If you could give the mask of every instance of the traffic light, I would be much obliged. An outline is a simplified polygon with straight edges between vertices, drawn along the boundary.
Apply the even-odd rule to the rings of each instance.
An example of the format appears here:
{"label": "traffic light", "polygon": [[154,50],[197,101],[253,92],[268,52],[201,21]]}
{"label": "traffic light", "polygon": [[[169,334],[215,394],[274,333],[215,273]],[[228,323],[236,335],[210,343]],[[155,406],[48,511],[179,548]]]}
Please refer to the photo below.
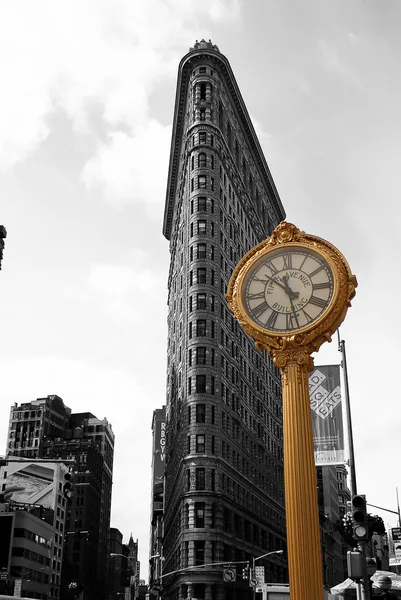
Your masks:
{"label": "traffic light", "polygon": [[249,580],[250,572],[250,566],[248,562],[247,565],[243,568],[242,572],[242,576],[243,580]]}
{"label": "traffic light", "polygon": [[72,483],[71,479],[72,479],[71,473],[68,472],[64,474],[63,494],[64,496],[68,501],[72,496]]}
{"label": "traffic light", "polygon": [[367,510],[366,499],[365,495],[356,495],[352,497],[352,507],[353,529],[353,538],[359,541],[364,541],[368,540],[369,534],[367,515]]}

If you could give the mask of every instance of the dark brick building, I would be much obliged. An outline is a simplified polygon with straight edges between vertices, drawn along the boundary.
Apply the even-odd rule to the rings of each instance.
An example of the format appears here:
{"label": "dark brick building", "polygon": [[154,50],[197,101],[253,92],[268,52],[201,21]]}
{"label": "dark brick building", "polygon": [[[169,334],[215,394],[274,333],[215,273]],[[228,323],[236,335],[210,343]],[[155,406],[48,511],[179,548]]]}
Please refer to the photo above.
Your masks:
{"label": "dark brick building", "polygon": [[[281,382],[279,373],[265,353],[260,353],[232,318],[225,299],[228,280],[238,260],[253,246],[264,239],[285,216],[283,208],[229,62],[212,43],[201,40],[183,58],[179,66],[163,232],[170,243],[171,262],[168,283],[168,347],[165,498],[163,552],[163,599],[239,600],[252,597],[251,587],[241,577],[243,565],[239,563],[285,547]],[[286,582],[288,578],[285,557],[273,555],[257,563],[265,566],[267,581]],[[234,582],[224,582],[222,567],[206,565],[217,562],[236,563],[237,576]]]}

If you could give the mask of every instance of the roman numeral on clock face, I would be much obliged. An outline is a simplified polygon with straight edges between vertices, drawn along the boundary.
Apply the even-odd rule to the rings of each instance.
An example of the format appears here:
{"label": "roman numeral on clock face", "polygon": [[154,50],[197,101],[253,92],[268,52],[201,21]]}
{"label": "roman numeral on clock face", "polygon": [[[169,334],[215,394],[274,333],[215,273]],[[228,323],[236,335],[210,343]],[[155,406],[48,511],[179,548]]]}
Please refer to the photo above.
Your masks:
{"label": "roman numeral on clock face", "polygon": [[278,312],[274,311],[270,314],[266,323],[267,328],[274,328],[278,316]]}
{"label": "roman numeral on clock face", "polygon": [[252,311],[256,317],[260,317],[260,316],[269,306],[265,300],[264,302],[263,302],[252,309]]}
{"label": "roman numeral on clock face", "polygon": [[288,255],[283,255],[283,269],[291,269],[292,267],[292,254],[286,254]]}
{"label": "roman numeral on clock face", "polygon": [[248,299],[250,300],[255,299],[260,299],[264,298],[265,295],[263,291],[261,292],[255,293],[251,293],[248,295]]}
{"label": "roman numeral on clock face", "polygon": [[313,282],[313,290],[326,289],[327,289],[331,287],[330,282],[326,281],[328,282],[324,282],[315,284]]}
{"label": "roman numeral on clock face", "polygon": [[316,269],[312,272],[307,275],[311,278],[321,271],[324,268],[321,264],[320,266],[316,268]]}
{"label": "roman numeral on clock face", "polygon": [[319,307],[324,308],[326,307],[327,301],[320,298],[312,295],[308,303]]}
{"label": "roman numeral on clock face", "polygon": [[275,275],[278,271],[278,270],[273,264],[271,261],[269,261],[265,263],[268,268],[269,268],[273,275]]}

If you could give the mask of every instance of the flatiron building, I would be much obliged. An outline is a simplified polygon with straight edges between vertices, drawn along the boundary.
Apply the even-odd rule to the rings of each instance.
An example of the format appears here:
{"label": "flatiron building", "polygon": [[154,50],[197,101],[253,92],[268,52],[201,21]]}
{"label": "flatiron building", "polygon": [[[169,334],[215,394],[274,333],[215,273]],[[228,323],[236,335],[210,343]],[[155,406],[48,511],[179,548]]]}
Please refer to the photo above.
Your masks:
{"label": "flatiron building", "polygon": [[[235,600],[252,598],[252,588],[241,575],[246,562],[266,553],[285,549],[285,531],[281,384],[279,373],[266,353],[259,352],[231,315],[225,297],[228,280],[239,259],[257,243],[265,239],[286,215],[229,62],[212,43],[203,40],[194,45],[179,64],[163,230],[170,245],[171,260],[168,281],[168,332],[166,430],[166,462],[164,504],[162,597],[171,600],[194,598],[208,600]],[[266,581],[288,582],[285,555],[272,555],[256,564],[265,567]],[[224,570],[224,565],[232,565],[231,573]]]}

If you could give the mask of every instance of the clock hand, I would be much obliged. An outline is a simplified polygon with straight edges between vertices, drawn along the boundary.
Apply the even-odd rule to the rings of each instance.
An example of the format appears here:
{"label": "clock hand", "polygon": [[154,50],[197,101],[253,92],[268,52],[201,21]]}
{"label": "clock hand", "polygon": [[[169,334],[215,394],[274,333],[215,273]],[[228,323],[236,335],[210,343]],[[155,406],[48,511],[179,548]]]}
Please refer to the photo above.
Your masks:
{"label": "clock hand", "polygon": [[284,283],[284,286],[283,286],[290,299],[295,299],[299,296],[299,292],[294,291],[289,287],[288,282],[289,276],[287,275],[281,278]]}
{"label": "clock hand", "polygon": [[[277,280],[271,277],[266,274],[265,276],[268,280],[272,281],[285,290],[285,285],[284,285]],[[258,280],[263,282],[265,281],[263,280]]]}
{"label": "clock hand", "polygon": [[294,315],[297,325],[298,328],[300,328],[300,327],[297,314],[294,306],[293,299],[291,295],[289,295],[291,306],[293,310]]}

